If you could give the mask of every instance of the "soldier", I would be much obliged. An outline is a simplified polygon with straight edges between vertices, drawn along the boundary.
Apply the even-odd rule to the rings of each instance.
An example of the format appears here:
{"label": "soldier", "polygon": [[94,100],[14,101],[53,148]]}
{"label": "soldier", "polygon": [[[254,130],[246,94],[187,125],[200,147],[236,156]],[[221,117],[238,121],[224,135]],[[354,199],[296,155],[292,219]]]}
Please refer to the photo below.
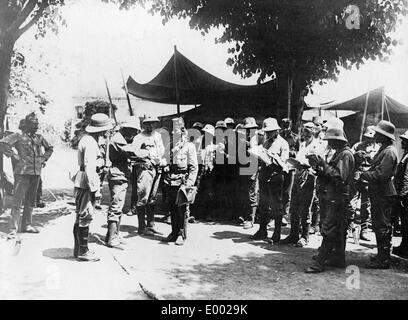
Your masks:
{"label": "soldier", "polygon": [[105,138],[109,130],[113,128],[111,120],[106,114],[101,113],[97,113],[92,116],[90,124],[85,129],[86,133],[82,137],[78,145],[78,160],[79,170],[73,178],[74,184],[74,191],[76,207],[76,218],[73,229],[74,241],[74,257],[81,261],[100,261],[99,257],[96,256],[94,252],[89,250],[88,245],[89,226],[92,220],[95,209],[96,197],[96,193],[100,187],[100,180],[98,174],[97,160],[100,156],[100,150],[98,141]]}
{"label": "soldier", "polygon": [[[284,118],[281,125],[282,129],[280,135],[288,142],[289,146],[289,155],[291,158],[295,158],[296,154],[299,149],[300,141],[299,136],[292,131],[292,122],[289,118]],[[284,210],[283,225],[287,224],[285,217],[289,218],[291,198],[295,172],[295,169],[290,169],[288,173],[284,174],[283,191],[283,200],[282,198]]]}
{"label": "soldier", "polygon": [[[34,112],[27,115],[24,120],[21,133],[13,133],[0,140],[0,152],[13,159],[14,163],[14,193],[12,205],[9,238],[14,238],[19,231],[29,233],[39,233],[38,229],[32,226],[32,214],[41,173],[42,168],[43,168],[53,152],[53,148],[45,139],[42,135],[36,133],[38,129],[38,118]],[[24,207],[22,220],[20,225],[21,206],[24,202]]]}
{"label": "soldier", "polygon": [[199,219],[206,218],[212,210],[215,203],[215,181],[213,172],[215,164],[216,151],[216,147],[214,143],[215,127],[207,123],[202,130],[203,134],[202,144],[199,149],[198,153],[201,160],[201,164],[199,164],[199,172],[196,184],[198,191],[196,200],[192,207],[195,217]]}
{"label": "soldier", "polygon": [[235,122],[232,118],[228,117],[226,118],[225,118],[224,122],[228,130],[229,129],[234,129],[235,127]]}
{"label": "soldier", "polygon": [[394,145],[395,137],[395,127],[391,122],[382,120],[372,129],[376,132],[374,136],[375,141],[381,145],[380,149],[372,161],[371,166],[369,170],[361,174],[360,180],[368,182],[368,189],[371,206],[372,223],[376,238],[377,244],[377,256],[371,259],[367,266],[368,268],[379,269],[388,269],[390,265],[390,253],[392,236],[391,213],[393,198],[397,195],[394,184],[392,179],[396,172],[398,161],[397,151]]}
{"label": "soldier", "polygon": [[[316,154],[323,157],[323,150],[318,140],[314,136],[314,132],[315,126],[311,121],[303,125],[302,136],[302,141],[299,148],[299,151],[296,156],[297,161],[295,177],[292,192],[292,202],[290,208],[291,226],[290,235],[279,243],[281,244],[292,244],[298,247],[303,247],[308,244],[310,223],[310,216],[316,181],[316,174],[310,166],[306,157],[310,154]],[[299,239],[300,227],[301,229],[301,236]]]}
{"label": "soldier", "polygon": [[[249,206],[249,211],[245,217],[241,219],[244,220],[243,227],[245,229],[249,229],[253,227],[255,222],[256,213],[258,208],[259,198],[259,190],[258,171],[256,171],[250,175],[240,175],[240,187],[243,192],[242,199],[246,200],[243,207],[247,210]],[[242,127],[245,131],[245,136],[242,137],[241,143],[245,143],[247,147],[247,150],[254,148],[258,146],[258,138],[256,130],[258,126],[255,119],[252,117],[248,117],[244,119],[244,123]],[[241,164],[241,166],[246,167],[248,164]],[[248,151],[247,152],[247,156],[249,156]]]}
{"label": "soldier", "polygon": [[[369,126],[363,136],[362,142],[357,142],[352,148],[355,159],[355,166],[356,170],[354,176],[353,184],[355,187],[356,194],[353,200],[360,198],[360,240],[369,241],[367,235],[370,218],[370,204],[368,194],[368,183],[360,181],[359,180],[361,173],[366,172],[370,168],[372,160],[379,149],[379,145],[375,143],[374,139],[375,131]],[[353,224],[349,227],[353,228]]]}
{"label": "soldier", "polygon": [[393,248],[392,253],[404,258],[408,258],[408,130],[400,136],[401,142],[401,146],[404,153],[402,159],[398,165],[397,172],[394,180],[397,193],[398,193],[398,203],[400,207],[401,217],[401,224],[402,240],[399,246]]}
{"label": "soldier", "polygon": [[345,267],[345,254],[347,222],[347,208],[349,201],[349,184],[353,176],[354,164],[354,158],[344,134],[343,130],[339,128],[328,128],[324,137],[330,147],[336,152],[328,163],[321,157],[317,155],[310,155],[308,158],[311,165],[316,168],[317,174],[322,177],[325,184],[327,202],[327,206],[322,226],[321,232],[323,240],[316,259],[312,266],[307,269],[305,273],[318,273],[324,271],[326,265],[343,268]]}
{"label": "soldier", "polygon": [[259,172],[259,207],[260,225],[259,229],[252,237],[253,240],[262,240],[267,238],[267,227],[272,217],[275,219],[275,228],[271,240],[274,244],[280,241],[283,210],[282,197],[283,172],[288,171],[286,162],[289,157],[289,145],[279,134],[280,128],[275,118],[268,118],[264,120],[262,129],[265,133],[265,140],[259,152],[261,161]]}
{"label": "soldier", "polygon": [[193,187],[196,181],[198,170],[198,160],[195,145],[187,140],[187,131],[184,124],[183,118],[173,119],[175,137],[173,137],[174,145],[171,151],[171,163],[165,170],[164,182],[167,190],[168,204],[171,215],[171,221],[172,231],[164,241],[167,242],[175,242],[176,245],[183,245],[187,237],[186,229],[187,211],[188,204],[184,203],[180,203],[180,193],[183,190],[188,190]]}
{"label": "soldier", "polygon": [[161,176],[161,169],[166,163],[164,156],[164,145],[162,139],[161,134],[156,131],[155,126],[159,123],[159,118],[150,117],[146,117],[143,121],[144,130],[134,138],[132,145],[133,151],[136,156],[137,195],[138,199],[136,205],[136,210],[138,217],[138,234],[147,235],[151,236],[159,233],[154,228],[154,207],[159,184]]}
{"label": "soldier", "polygon": [[108,230],[106,237],[106,245],[109,247],[119,247],[120,245],[119,233],[120,229],[120,224],[123,208],[125,203],[128,186],[128,182],[131,174],[130,169],[130,156],[133,155],[130,144],[131,144],[134,138],[140,131],[139,119],[135,117],[130,117],[126,122],[122,124],[118,132],[117,132],[112,136],[109,147],[109,156],[111,163],[107,176],[111,198],[107,216]]}

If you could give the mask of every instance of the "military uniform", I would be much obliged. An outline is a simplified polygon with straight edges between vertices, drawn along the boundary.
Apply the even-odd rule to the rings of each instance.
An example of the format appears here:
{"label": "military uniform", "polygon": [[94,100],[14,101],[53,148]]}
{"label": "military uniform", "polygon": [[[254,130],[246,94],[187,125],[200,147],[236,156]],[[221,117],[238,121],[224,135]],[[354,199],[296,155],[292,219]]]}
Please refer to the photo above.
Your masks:
{"label": "military uniform", "polygon": [[[17,232],[20,226],[23,232],[31,228],[33,207],[35,202],[42,168],[53,153],[53,148],[42,135],[23,132],[22,134],[18,133],[14,133],[0,140],[0,151],[6,155],[14,158],[14,174],[15,178],[14,187],[14,193],[11,214],[11,223],[10,227],[12,233]],[[21,213],[21,206],[24,202],[23,218],[22,218],[21,227],[19,222]],[[17,149],[17,155],[13,152],[12,148]]]}
{"label": "military uniform", "polygon": [[[353,200],[360,198],[360,220],[361,232],[360,236],[362,240],[368,240],[366,237],[366,233],[369,225],[370,217],[370,204],[368,190],[368,182],[359,180],[359,178],[362,173],[369,170],[373,159],[379,149],[379,145],[373,142],[367,141],[363,141],[355,144],[352,148],[354,155],[356,163],[356,168],[352,185],[354,194]],[[354,222],[354,217],[355,211],[353,208],[353,215],[350,222]]]}
{"label": "military uniform", "polygon": [[125,203],[128,186],[128,182],[131,176],[130,165],[131,147],[119,131],[112,136],[109,147],[109,156],[111,164],[107,176],[111,198],[107,216],[108,226],[108,231],[106,241],[108,246],[115,245],[119,245],[118,234],[120,227],[120,223]]}
{"label": "military uniform", "polygon": [[[306,156],[311,153],[319,155],[323,155],[323,151],[320,144],[316,138],[312,137],[309,143],[305,141],[301,143],[296,159],[303,165],[296,168],[294,182],[292,192],[292,197],[290,209],[291,225],[291,229],[289,237],[283,241],[290,243],[297,244],[297,246],[303,246],[307,244],[309,239],[309,231],[311,219],[311,208],[313,199],[315,195],[316,178],[316,174],[313,169],[308,166],[308,162]],[[301,238],[298,237],[301,229]]]}
{"label": "military uniform", "polygon": [[[290,207],[292,191],[295,175],[295,170],[289,170],[289,172],[284,174],[283,191],[283,199],[284,215],[289,215],[290,211]],[[299,136],[290,130],[284,130],[279,134],[288,142],[289,148],[289,155],[291,158],[295,158],[300,146],[300,141]]]}
{"label": "military uniform", "polygon": [[[397,170],[394,181],[396,189],[398,196],[398,200],[397,202],[400,208],[401,216],[401,222],[402,240],[399,247],[393,247],[393,253],[403,257],[408,258],[408,150],[405,150],[404,154],[401,161],[398,165]],[[399,137],[403,139],[408,139],[406,132],[403,136]]]}
{"label": "military uniform", "polygon": [[321,212],[325,211],[324,217],[322,224],[321,233],[324,238],[314,265],[306,271],[309,272],[322,272],[330,255],[330,264],[340,267],[345,267],[345,252],[347,224],[347,208],[349,201],[349,185],[353,176],[354,164],[354,158],[349,146],[343,146],[336,151],[329,163],[323,161],[323,164],[317,167],[318,176],[324,178],[320,181],[324,184],[324,188],[326,192],[325,197],[326,202]]}
{"label": "military uniform", "polygon": [[161,135],[155,131],[148,133],[147,131],[143,131],[135,137],[132,143],[132,150],[136,157],[135,172],[137,179],[136,181],[137,185],[136,189],[137,195],[136,211],[138,216],[139,224],[139,232],[144,232],[146,228],[152,229],[154,226],[154,206],[156,202],[156,198],[160,180],[161,170],[160,166],[162,163],[164,155],[164,147]]}
{"label": "military uniform", "polygon": [[361,179],[368,182],[368,189],[371,206],[372,222],[373,230],[376,236],[378,253],[377,257],[379,262],[389,262],[392,236],[391,213],[394,198],[397,194],[393,181],[393,177],[396,172],[398,162],[397,149],[391,144],[383,144],[374,158],[372,162],[370,170],[361,174]]}
{"label": "military uniform", "polygon": [[166,240],[169,242],[177,241],[176,244],[183,244],[187,237],[186,229],[187,209],[187,204],[183,204],[177,203],[179,190],[181,186],[189,187],[193,187],[197,179],[198,167],[198,159],[195,145],[193,143],[186,141],[179,141],[172,150],[172,161],[164,177],[164,182],[168,199],[168,209],[171,214],[171,221],[172,231]]}
{"label": "military uniform", "polygon": [[281,225],[283,214],[282,189],[283,181],[283,172],[288,169],[285,164],[286,161],[289,157],[289,145],[279,134],[274,140],[268,139],[263,143],[263,147],[266,151],[266,155],[271,159],[272,163],[271,165],[267,165],[262,160],[259,171],[259,205],[260,227],[256,234],[252,237],[256,240],[267,238],[267,226],[271,219],[275,219],[275,229],[271,240],[275,243],[280,241],[281,229]]}

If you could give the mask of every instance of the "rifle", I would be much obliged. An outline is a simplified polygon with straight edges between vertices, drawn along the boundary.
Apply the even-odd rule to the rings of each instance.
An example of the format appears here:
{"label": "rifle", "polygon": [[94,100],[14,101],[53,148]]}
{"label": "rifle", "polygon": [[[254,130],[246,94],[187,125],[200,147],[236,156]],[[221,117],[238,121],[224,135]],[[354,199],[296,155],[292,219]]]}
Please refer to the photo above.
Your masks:
{"label": "rifle", "polygon": [[127,86],[124,79],[122,69],[120,69],[123,83],[123,87],[125,91],[128,105],[129,111],[130,116],[134,116],[134,114],[133,110],[131,106],[130,97],[129,95]]}
{"label": "rifle", "polygon": [[113,105],[110,93],[106,79],[105,82],[106,87],[109,100],[110,104],[110,114],[112,114],[115,121],[116,126],[117,125],[117,121],[115,113],[113,107]]}
{"label": "rifle", "polygon": [[[112,101],[110,93],[107,82],[105,79],[105,83],[108,95],[110,106],[110,110],[109,115],[111,116],[112,114],[115,121],[116,126],[117,125],[117,121],[113,107]],[[106,150],[105,165],[109,167],[110,167],[109,151],[110,143],[110,132],[106,140]]]}

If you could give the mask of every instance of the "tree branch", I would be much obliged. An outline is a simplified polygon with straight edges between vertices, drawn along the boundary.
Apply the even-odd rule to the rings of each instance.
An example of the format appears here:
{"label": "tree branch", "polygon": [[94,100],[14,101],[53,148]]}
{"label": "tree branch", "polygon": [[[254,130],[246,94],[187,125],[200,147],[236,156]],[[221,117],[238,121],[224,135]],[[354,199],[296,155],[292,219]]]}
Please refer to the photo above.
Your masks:
{"label": "tree branch", "polygon": [[10,33],[17,31],[19,27],[20,27],[29,16],[38,4],[38,0],[29,0],[29,1],[25,6],[21,12],[14,21],[7,29],[7,32]]}
{"label": "tree branch", "polygon": [[23,27],[18,29],[17,35],[17,39],[28,30],[39,20],[43,13],[45,9],[48,5],[48,1],[43,1],[41,5],[32,19]]}

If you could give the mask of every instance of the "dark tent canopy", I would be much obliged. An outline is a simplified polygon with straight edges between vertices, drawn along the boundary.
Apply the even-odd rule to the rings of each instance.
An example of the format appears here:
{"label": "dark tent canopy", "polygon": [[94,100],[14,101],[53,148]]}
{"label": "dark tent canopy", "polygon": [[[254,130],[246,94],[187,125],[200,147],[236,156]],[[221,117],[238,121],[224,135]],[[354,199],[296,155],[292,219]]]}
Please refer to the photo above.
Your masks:
{"label": "dark tent canopy", "polygon": [[361,135],[361,128],[364,121],[364,128],[370,125],[375,125],[382,119],[391,121],[398,129],[408,128],[408,107],[388,96],[385,93],[384,87],[380,87],[363,94],[357,97],[341,103],[333,102],[320,105],[321,110],[348,110],[356,112],[355,114],[342,118],[345,124],[345,130],[351,143],[359,140]]}
{"label": "dark tent canopy", "polygon": [[[187,105],[198,105],[210,101],[224,99],[228,99],[231,95],[249,98],[267,97],[271,95],[274,81],[270,81],[260,85],[238,85],[220,79],[214,76],[202,69],[176,50],[175,52],[159,74],[152,80],[144,85],[137,82],[131,77],[128,78],[127,85],[129,93],[142,99],[160,103]],[[178,98],[176,94],[176,78],[177,80]]]}
{"label": "dark tent canopy", "polygon": [[388,96],[384,92],[384,87],[378,88],[363,94],[357,97],[344,102],[338,103],[330,103],[326,105],[322,105],[321,108],[325,110],[348,110],[357,112],[364,111],[367,101],[367,114],[373,114],[380,113],[380,115],[383,111],[386,119],[388,114],[408,114],[408,107],[400,103]]}

